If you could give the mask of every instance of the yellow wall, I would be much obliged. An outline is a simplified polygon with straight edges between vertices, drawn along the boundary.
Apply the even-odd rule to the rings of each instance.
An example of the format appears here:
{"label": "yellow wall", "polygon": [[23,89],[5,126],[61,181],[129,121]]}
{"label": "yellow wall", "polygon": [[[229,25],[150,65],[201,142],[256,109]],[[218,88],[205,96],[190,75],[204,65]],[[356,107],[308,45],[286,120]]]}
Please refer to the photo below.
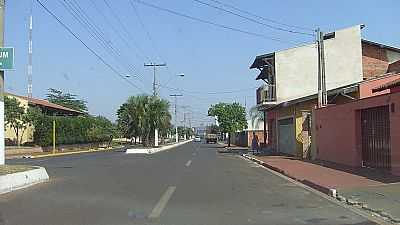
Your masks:
{"label": "yellow wall", "polygon": [[[24,132],[23,137],[22,135],[22,140],[21,144],[25,143],[26,142],[32,142],[33,140],[33,134],[34,128],[32,127],[28,127]],[[16,135],[13,129],[8,126],[5,126],[5,137],[6,139],[10,139],[16,141]],[[15,98],[19,101],[21,106],[23,106],[27,111],[28,105],[28,101],[25,99],[19,98],[15,96],[7,94],[6,95],[6,96]]]}
{"label": "yellow wall", "polygon": [[311,112],[317,102],[316,100],[311,100],[299,103],[278,109],[279,120],[280,119],[296,116],[295,117],[295,125],[296,149],[296,156],[301,157],[303,156],[303,146],[302,135],[303,123],[302,112],[305,111],[312,113]]}

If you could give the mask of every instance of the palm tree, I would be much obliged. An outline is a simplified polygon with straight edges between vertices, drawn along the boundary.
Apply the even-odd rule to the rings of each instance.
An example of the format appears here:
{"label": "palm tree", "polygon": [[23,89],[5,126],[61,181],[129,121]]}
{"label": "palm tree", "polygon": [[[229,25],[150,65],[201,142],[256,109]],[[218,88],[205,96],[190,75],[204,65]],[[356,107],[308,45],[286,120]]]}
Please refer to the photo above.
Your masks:
{"label": "palm tree", "polygon": [[259,111],[256,106],[254,106],[250,109],[249,114],[249,115],[251,119],[252,127],[256,127],[256,124],[258,124],[258,122],[264,122],[265,118],[264,117],[264,113],[263,111]]}
{"label": "palm tree", "polygon": [[137,96],[132,96],[128,98],[127,102],[123,104],[117,112],[119,127],[124,130],[126,134],[131,135],[136,135],[141,137],[142,144],[145,146],[149,145],[150,139],[154,139],[154,131],[156,128],[159,129],[161,134],[167,132],[170,127],[171,123],[171,116],[169,112],[169,105],[168,101],[151,96],[145,95],[141,95]]}

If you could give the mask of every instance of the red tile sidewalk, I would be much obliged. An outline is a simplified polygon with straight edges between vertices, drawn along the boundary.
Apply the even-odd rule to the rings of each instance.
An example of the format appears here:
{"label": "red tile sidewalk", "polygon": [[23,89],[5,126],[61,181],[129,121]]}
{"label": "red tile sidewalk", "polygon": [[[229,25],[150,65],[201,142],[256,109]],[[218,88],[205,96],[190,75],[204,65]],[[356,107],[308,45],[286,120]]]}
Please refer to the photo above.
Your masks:
{"label": "red tile sidewalk", "polygon": [[317,164],[283,156],[255,156],[256,159],[263,161],[263,165],[269,168],[286,175],[294,179],[325,192],[329,192],[329,189],[349,188],[371,186],[385,184],[382,182],[370,179],[366,177],[322,166]]}

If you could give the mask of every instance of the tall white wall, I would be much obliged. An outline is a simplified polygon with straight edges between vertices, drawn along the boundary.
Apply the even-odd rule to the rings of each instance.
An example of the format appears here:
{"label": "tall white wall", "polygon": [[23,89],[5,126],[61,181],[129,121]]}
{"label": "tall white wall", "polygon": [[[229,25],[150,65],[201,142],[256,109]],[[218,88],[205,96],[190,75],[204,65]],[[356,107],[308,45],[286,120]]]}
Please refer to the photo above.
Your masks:
{"label": "tall white wall", "polygon": [[[283,102],[311,95],[316,94],[318,89],[318,52],[315,44],[312,44],[277,52],[276,51],[275,58],[276,71],[277,99],[278,102]],[[361,37],[360,26],[355,26],[350,28],[339,30],[335,32],[335,38],[325,40],[326,85],[328,90],[351,84],[362,80],[362,58]]]}

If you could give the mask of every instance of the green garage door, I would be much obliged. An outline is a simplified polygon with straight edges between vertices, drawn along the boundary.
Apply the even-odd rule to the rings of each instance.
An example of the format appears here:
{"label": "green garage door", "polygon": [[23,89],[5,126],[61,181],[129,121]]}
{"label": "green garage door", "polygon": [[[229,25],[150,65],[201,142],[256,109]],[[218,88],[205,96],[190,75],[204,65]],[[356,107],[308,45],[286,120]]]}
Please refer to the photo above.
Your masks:
{"label": "green garage door", "polygon": [[296,154],[295,137],[295,131],[294,127],[293,118],[289,118],[287,119],[283,119],[278,121],[278,138],[279,152],[287,154],[294,155]]}

